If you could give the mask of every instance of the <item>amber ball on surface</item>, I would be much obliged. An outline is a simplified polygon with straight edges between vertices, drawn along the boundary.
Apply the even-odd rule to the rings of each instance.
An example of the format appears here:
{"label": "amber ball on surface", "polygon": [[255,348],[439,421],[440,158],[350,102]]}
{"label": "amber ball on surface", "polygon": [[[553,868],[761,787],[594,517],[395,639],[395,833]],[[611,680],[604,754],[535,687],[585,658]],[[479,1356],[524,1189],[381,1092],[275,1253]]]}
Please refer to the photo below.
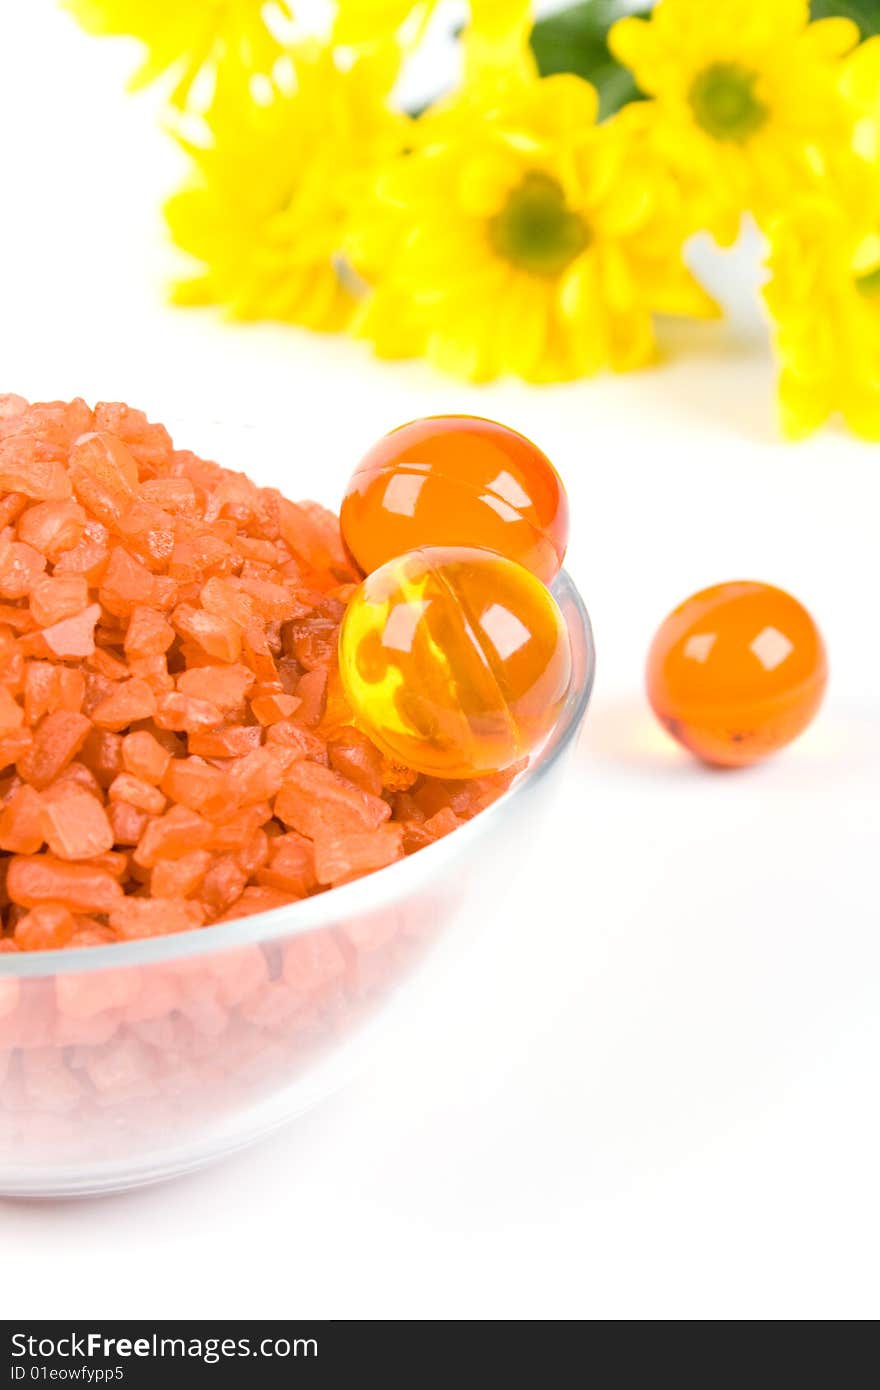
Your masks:
{"label": "amber ball on surface", "polygon": [[471,416],[440,416],[416,420],[389,433],[368,452],[350,480],[340,515],[343,537],[358,566],[368,574],[395,556],[422,546],[462,545],[484,547],[518,562],[544,582],[550,583],[561,567],[568,539],[568,505],[563,485],[546,455],[523,435],[497,422]]}
{"label": "amber ball on surface", "polygon": [[676,608],[661,625],[651,645],[647,665],[647,691],[652,708],[662,724],[677,741],[708,763],[739,767],[761,760],[791,742],[809,725],[821,702],[827,682],[827,661],[823,640],[812,617],[794,597],[778,588],[760,582],[739,581],[720,584],[696,593]]}
{"label": "amber ball on surface", "polygon": [[351,599],[342,622],[339,643],[340,674],[348,701],[360,727],[388,757],[426,775],[457,779],[497,772],[528,756],[546,739],[560,713],[571,680],[571,653],[565,621],[550,592],[523,566],[483,550],[455,547],[419,549],[393,559],[367,577]]}

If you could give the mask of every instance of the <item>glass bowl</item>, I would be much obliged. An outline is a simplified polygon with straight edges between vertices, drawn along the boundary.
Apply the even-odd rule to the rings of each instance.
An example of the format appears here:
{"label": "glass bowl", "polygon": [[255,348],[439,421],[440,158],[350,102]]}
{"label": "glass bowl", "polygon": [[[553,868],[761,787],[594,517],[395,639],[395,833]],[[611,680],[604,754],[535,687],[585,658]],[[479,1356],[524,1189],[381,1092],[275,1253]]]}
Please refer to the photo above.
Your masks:
{"label": "glass bowl", "polygon": [[457,920],[455,941],[492,913],[492,901],[527,856],[531,827],[585,716],[593,678],[594,654],[588,614],[569,578],[563,573],[554,586],[570,635],[574,676],[566,704],[544,747],[501,799],[449,836],[386,869],[293,905],[193,932],[98,948],[0,956],[0,1194],[11,1196],[83,1195],[143,1184],[188,1171],[251,1142],[311,1106],[347,1080],[368,1052],[373,1036],[393,1018],[392,997],[409,986],[422,960]]}

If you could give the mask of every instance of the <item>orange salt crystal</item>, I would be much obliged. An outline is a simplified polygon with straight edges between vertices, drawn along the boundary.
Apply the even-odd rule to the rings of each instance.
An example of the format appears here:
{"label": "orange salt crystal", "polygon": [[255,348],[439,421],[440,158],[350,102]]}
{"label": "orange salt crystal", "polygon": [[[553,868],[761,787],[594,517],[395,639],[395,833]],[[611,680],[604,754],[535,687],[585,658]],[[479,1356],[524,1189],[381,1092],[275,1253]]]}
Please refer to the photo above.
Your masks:
{"label": "orange salt crystal", "polygon": [[0,772],[16,762],[33,746],[33,737],[29,730],[22,728],[0,736]]}
{"label": "orange salt crystal", "polygon": [[211,730],[190,732],[188,738],[188,746],[191,753],[207,758],[220,758],[239,757],[260,747],[261,731],[260,726],[228,725],[224,727]]}
{"label": "orange salt crystal", "polygon": [[157,710],[157,698],[149,684],[141,678],[135,677],[119,684],[92,712],[92,719],[97,726],[114,731],[120,731],[135,722],[151,717]]}
{"label": "orange salt crystal", "polygon": [[196,850],[176,860],[162,860],[151,870],[150,885],[152,895],[162,898],[185,898],[196,892],[200,886],[212,862],[212,856],[207,850]]}
{"label": "orange salt crystal", "polygon": [[374,830],[317,837],[315,843],[315,871],[319,884],[332,885],[341,883],[388,865],[403,857],[403,828],[399,825],[385,824]]}
{"label": "orange salt crystal", "polygon": [[269,725],[280,722],[288,718],[294,713],[301,703],[297,697],[280,692],[260,695],[250,700],[250,707],[255,717],[261,725]]}
{"label": "orange salt crystal", "polygon": [[100,609],[98,605],[90,605],[73,616],[65,618],[43,629],[39,636],[41,646],[52,656],[62,659],[91,656],[95,651],[94,628],[100,616]]}
{"label": "orange salt crystal", "polygon": [[222,711],[213,703],[181,693],[175,692],[160,697],[156,709],[154,722],[158,728],[172,731],[187,732],[195,732],[215,728],[223,722]]}
{"label": "orange salt crystal", "polygon": [[197,903],[178,899],[162,899],[130,898],[109,911],[109,925],[121,940],[131,940],[159,935],[165,935],[200,927],[205,919],[204,909]]}
{"label": "orange salt crystal", "polygon": [[76,922],[74,916],[67,908],[52,903],[41,907],[36,907],[18,920],[14,932],[15,944],[22,950],[49,950],[63,948],[70,943],[76,931]]}
{"label": "orange salt crystal", "polygon": [[124,649],[128,656],[145,656],[165,653],[172,644],[175,637],[174,630],[161,614],[149,607],[138,605],[133,609],[124,637]]}
{"label": "orange salt crystal", "polygon": [[17,529],[19,539],[45,556],[51,564],[57,561],[63,553],[72,549],[82,539],[88,517],[85,509],[71,498],[59,501],[38,503],[28,508],[20,518]]}
{"label": "orange salt crystal", "polygon": [[171,759],[171,753],[146,729],[128,734],[121,741],[121,759],[126,771],[138,778],[154,785],[160,783]]}
{"label": "orange salt crystal", "polygon": [[31,612],[38,626],[47,627],[80,612],[88,606],[89,598],[88,584],[84,576],[75,574],[41,578],[30,591],[29,602]]}
{"label": "orange salt crystal", "polygon": [[110,911],[122,898],[122,891],[116,879],[105,870],[87,865],[69,863],[48,854],[34,855],[16,855],[10,860],[7,878],[7,892],[11,901],[25,907],[31,908],[50,903],[62,904],[74,912],[103,913]]}
{"label": "orange salt crystal", "polygon": [[230,794],[227,774],[200,759],[194,757],[172,760],[160,784],[163,791],[169,799],[209,817],[221,814],[229,808]]}
{"label": "orange salt crystal", "polygon": [[254,684],[254,673],[245,666],[233,664],[228,666],[208,665],[194,668],[184,672],[177,678],[177,689],[184,694],[211,703],[223,710],[238,710],[243,704],[247,693]]}
{"label": "orange salt crystal", "polygon": [[270,802],[260,802],[215,819],[211,846],[217,850],[234,851],[250,838],[261,826],[272,819],[273,809]]}
{"label": "orange salt crystal", "polygon": [[85,740],[81,752],[82,759],[93,772],[98,782],[105,787],[109,787],[122,768],[122,741],[121,735],[93,727]]}
{"label": "orange salt crystal", "polygon": [[105,811],[100,801],[88,791],[69,781],[51,787],[43,792],[41,800],[41,825],[44,837],[51,851],[60,858],[68,860],[88,859],[111,849],[114,843],[114,836]]}
{"label": "orange salt crystal", "polygon": [[148,821],[134,855],[136,862],[146,868],[152,868],[164,858],[177,859],[197,848],[203,848],[211,844],[212,830],[210,823],[197,813],[182,806],[174,806],[160,818]]}
{"label": "orange salt crystal", "polygon": [[4,536],[0,536],[0,598],[12,600],[17,600],[28,596],[46,569],[46,559],[29,545],[11,540]]}
{"label": "orange salt crystal", "polygon": [[380,796],[383,788],[383,755],[365,735],[352,726],[329,743],[328,751],[331,768],[375,796]]}
{"label": "orange salt crystal", "polygon": [[314,840],[323,833],[359,832],[368,829],[375,829],[391,815],[391,809],[387,802],[366,792],[337,773],[316,763],[299,761],[291,767],[276,799],[275,815],[287,825]]}
{"label": "orange salt crystal", "polygon": [[315,868],[315,846],[311,840],[294,832],[275,837],[270,845],[268,864],[257,871],[257,883],[288,892],[299,897],[305,897],[314,891],[318,883]]}
{"label": "orange salt crystal", "polygon": [[180,633],[198,645],[210,656],[226,662],[237,662],[241,652],[241,629],[232,619],[186,605],[181,605],[172,613],[172,622]]}
{"label": "orange salt crystal", "polygon": [[111,802],[123,802],[154,815],[160,815],[166,808],[166,798],[158,788],[128,773],[119,773],[110,785],[107,793]]}
{"label": "orange salt crystal", "polygon": [[33,854],[39,850],[45,841],[42,826],[42,805],[39,793],[25,783],[11,791],[0,815],[0,849],[13,853]]}
{"label": "orange salt crystal", "polygon": [[199,891],[199,898],[212,917],[227,911],[243,893],[248,881],[248,874],[233,856],[227,855],[216,859],[206,873]]}
{"label": "orange salt crystal", "polygon": [[0,685],[0,734],[4,734],[19,728],[24,722],[24,710],[11,695],[5,686]]}
{"label": "orange salt crystal", "polygon": [[117,845],[135,846],[139,843],[151,818],[148,813],[135,807],[126,802],[112,802],[108,808],[108,815],[114,835],[114,840]]}
{"label": "orange salt crystal", "polygon": [[91,727],[89,720],[80,713],[60,709],[45,715],[36,728],[32,743],[19,759],[17,765],[19,776],[37,788],[47,787],[59,774],[81,748]]}

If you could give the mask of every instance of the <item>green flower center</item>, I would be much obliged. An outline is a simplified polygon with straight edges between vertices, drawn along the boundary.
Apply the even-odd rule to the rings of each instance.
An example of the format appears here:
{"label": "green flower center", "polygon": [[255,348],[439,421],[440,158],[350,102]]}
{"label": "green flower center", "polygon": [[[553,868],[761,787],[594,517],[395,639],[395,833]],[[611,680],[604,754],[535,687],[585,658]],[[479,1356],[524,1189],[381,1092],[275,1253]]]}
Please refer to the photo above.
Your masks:
{"label": "green flower center", "polygon": [[855,278],[856,289],[867,298],[880,298],[880,264],[872,270]]}
{"label": "green flower center", "polygon": [[689,93],[689,102],[696,121],[711,137],[720,141],[743,143],[764,124],[768,116],[768,109],[757,97],[755,90],[758,74],[736,63],[715,63],[700,72],[692,84]]}
{"label": "green flower center", "polygon": [[589,243],[590,235],[586,222],[567,205],[563,188],[555,178],[542,172],[534,171],[527,174],[510,194],[504,207],[489,222],[489,237],[495,251],[518,268],[536,275],[551,277],[561,274]]}

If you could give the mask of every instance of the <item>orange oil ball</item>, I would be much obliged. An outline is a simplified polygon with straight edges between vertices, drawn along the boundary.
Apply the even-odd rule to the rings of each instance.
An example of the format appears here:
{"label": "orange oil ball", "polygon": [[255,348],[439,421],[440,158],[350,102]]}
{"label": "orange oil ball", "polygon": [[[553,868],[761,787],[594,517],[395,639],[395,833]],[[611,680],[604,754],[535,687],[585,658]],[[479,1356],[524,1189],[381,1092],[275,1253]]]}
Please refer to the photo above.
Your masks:
{"label": "orange oil ball", "polygon": [[340,671],[345,694],[362,729],[386,755],[421,773],[446,778],[467,778],[498,771],[529,755],[545,740],[560,712],[571,680],[570,646],[564,619],[550,592],[525,567],[484,550],[460,547],[424,548],[394,558],[368,576],[351,598],[339,634]]}
{"label": "orange oil ball", "polygon": [[708,763],[739,767],[758,761],[789,743],[807,727],[820,705],[827,682],[827,662],[823,640],[811,616],[794,597],[780,589],[759,582],[739,581],[716,585],[691,596],[667,617],[654,638],[647,662],[647,691],[654,713],[675,739]]}
{"label": "orange oil ball", "polygon": [[340,512],[342,533],[349,550],[365,574],[396,556],[420,546],[451,545],[480,546],[519,562],[545,583],[550,583],[561,567],[568,539],[568,504],[562,482],[546,455],[524,436],[498,422],[471,416],[440,416],[416,420],[389,433],[369,451],[351,478]]}

